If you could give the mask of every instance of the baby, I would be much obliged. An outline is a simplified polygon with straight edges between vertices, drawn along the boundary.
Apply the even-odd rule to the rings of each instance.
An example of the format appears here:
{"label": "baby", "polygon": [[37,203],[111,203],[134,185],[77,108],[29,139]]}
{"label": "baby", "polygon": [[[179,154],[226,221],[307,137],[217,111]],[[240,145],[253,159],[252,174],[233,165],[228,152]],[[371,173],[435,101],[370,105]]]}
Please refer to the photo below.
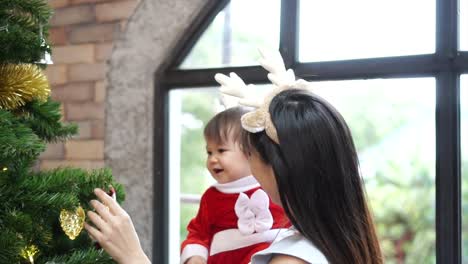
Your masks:
{"label": "baby", "polygon": [[217,183],[206,190],[201,199],[199,210],[195,218],[191,220],[187,228],[189,232],[187,237],[181,246],[181,264],[207,263],[212,264],[248,264],[253,254],[268,247],[282,228],[290,226],[282,208],[272,202],[251,174],[247,158],[240,148],[240,144],[242,128],[240,118],[247,111],[240,107],[234,107],[219,113],[210,120],[204,130],[207,155],[206,167]]}

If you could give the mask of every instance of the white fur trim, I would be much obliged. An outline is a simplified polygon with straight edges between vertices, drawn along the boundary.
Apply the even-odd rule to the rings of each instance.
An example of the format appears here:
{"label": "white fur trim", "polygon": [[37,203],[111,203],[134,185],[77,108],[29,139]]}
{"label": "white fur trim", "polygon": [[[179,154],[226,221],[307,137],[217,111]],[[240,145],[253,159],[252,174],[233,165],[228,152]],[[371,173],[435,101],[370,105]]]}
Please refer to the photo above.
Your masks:
{"label": "white fur trim", "polygon": [[199,244],[189,244],[185,246],[182,252],[180,259],[180,264],[184,264],[190,257],[196,256],[200,256],[207,260],[208,256],[208,249],[205,247]]}
{"label": "white fur trim", "polygon": [[219,232],[214,235],[211,245],[210,250],[210,256],[223,252],[233,250],[250,246],[256,244],[260,243],[265,242],[271,243],[283,229],[273,229],[260,233],[256,233],[249,235],[242,235],[238,229],[228,229]]}
{"label": "white fur trim", "polygon": [[256,179],[252,176],[247,176],[232,182],[224,183],[223,184],[219,183],[212,185],[219,191],[225,193],[238,193],[247,191],[251,189],[256,188],[260,186]]}

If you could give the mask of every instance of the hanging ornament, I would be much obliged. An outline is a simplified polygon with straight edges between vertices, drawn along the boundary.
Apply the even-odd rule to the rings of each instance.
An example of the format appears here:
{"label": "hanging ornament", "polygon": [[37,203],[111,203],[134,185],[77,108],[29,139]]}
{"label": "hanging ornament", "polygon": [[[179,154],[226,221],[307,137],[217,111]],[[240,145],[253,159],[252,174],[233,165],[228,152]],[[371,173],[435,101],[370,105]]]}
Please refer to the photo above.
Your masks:
{"label": "hanging ornament", "polygon": [[74,240],[80,233],[83,228],[85,220],[85,213],[82,207],[80,206],[79,205],[75,211],[73,211],[62,209],[59,217],[61,226],[66,235],[72,240]]}
{"label": "hanging ornament", "polygon": [[35,63],[39,64],[53,64],[53,61],[52,61],[50,53],[46,50],[41,56],[41,59]]}
{"label": "hanging ornament", "polygon": [[42,55],[40,60],[35,63],[40,64],[45,64],[49,65],[54,63],[53,62],[50,53],[48,51],[50,48],[45,42],[44,40],[41,45],[41,49],[45,50],[44,51]]}
{"label": "hanging ornament", "polygon": [[44,37],[43,36],[43,27],[44,26],[40,25],[40,30],[41,48],[44,51],[42,55],[40,60],[35,63],[40,64],[53,64],[53,62],[51,56],[49,52],[50,48],[47,44]]}
{"label": "hanging ornament", "polygon": [[29,245],[31,246],[27,246],[21,250],[20,254],[24,259],[29,260],[30,263],[33,264],[34,264],[34,257],[39,251],[38,247],[34,245]]}
{"label": "hanging ornament", "polygon": [[0,64],[0,109],[12,110],[24,105],[34,99],[41,101],[46,101],[50,94],[50,87],[47,78],[41,69],[41,68],[33,64]]}

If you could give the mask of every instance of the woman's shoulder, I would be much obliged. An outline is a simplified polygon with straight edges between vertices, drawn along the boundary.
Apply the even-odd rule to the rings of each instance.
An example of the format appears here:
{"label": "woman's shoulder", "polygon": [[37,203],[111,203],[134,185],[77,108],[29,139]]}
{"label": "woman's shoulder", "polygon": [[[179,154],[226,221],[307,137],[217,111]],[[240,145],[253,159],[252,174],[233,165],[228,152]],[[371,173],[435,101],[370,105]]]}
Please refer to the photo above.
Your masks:
{"label": "woman's shoulder", "polygon": [[274,242],[266,249],[255,254],[252,258],[252,264],[283,263],[302,263],[325,264],[329,264],[326,258],[319,249],[315,247],[312,243],[297,232],[290,230],[287,235],[282,235],[283,238]]}
{"label": "woman's shoulder", "polygon": [[282,255],[274,255],[268,263],[269,264],[282,264],[286,263],[291,264],[308,264],[305,261],[296,257],[280,254]]}

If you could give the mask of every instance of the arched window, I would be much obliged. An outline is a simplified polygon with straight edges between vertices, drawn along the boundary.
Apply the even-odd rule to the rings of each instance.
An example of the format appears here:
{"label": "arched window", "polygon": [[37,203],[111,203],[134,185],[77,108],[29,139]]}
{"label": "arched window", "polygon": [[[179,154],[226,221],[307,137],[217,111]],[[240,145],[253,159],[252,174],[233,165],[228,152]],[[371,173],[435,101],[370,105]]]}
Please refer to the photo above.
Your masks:
{"label": "arched window", "polygon": [[266,73],[255,61],[258,46],[281,50],[287,67],[295,71],[296,75],[315,83],[314,91],[329,100],[343,115],[351,128],[359,155],[361,168],[385,258],[390,263],[459,263],[468,260],[468,217],[468,208],[468,187],[468,162],[468,69],[468,0],[353,0],[349,1],[331,0],[261,0],[255,1],[234,0],[230,1],[216,1],[200,15],[187,33],[165,71],[157,73],[158,90],[155,99],[155,117],[166,120],[163,126],[155,128],[155,142],[167,146],[155,154],[156,193],[156,200],[164,205],[163,209],[155,205],[155,210],[162,210],[163,220],[155,220],[155,228],[163,229],[169,226],[165,236],[155,238],[155,251],[164,256],[163,263],[177,263],[180,239],[185,236],[185,226],[196,211],[199,196],[213,181],[204,167],[205,149],[202,132],[204,124],[217,110],[217,85],[213,78],[215,73],[237,72],[247,83],[268,84]]}

